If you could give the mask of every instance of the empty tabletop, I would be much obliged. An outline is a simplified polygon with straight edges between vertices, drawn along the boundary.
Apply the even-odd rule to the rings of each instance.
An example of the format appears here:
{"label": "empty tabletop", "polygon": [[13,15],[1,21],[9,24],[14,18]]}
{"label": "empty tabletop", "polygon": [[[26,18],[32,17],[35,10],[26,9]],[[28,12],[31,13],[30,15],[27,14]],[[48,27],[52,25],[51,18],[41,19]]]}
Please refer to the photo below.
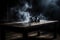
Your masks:
{"label": "empty tabletop", "polygon": [[52,21],[44,20],[40,20],[40,22],[34,22],[30,23],[18,22],[13,22],[1,24],[2,25],[11,25],[17,27],[26,27],[33,26],[46,24],[50,23],[59,22],[57,21]]}

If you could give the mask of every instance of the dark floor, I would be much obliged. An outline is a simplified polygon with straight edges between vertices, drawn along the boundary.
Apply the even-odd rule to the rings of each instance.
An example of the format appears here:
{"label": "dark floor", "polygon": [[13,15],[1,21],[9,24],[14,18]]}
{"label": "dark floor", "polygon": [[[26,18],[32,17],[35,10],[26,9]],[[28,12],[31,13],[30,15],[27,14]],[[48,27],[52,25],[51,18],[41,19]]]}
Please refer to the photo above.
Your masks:
{"label": "dark floor", "polygon": [[57,38],[53,40],[60,40],[60,35],[58,34],[57,33]]}
{"label": "dark floor", "polygon": [[[15,35],[19,37],[17,39],[10,39],[10,37],[9,36],[11,36],[12,33],[14,34],[13,32],[11,33],[10,34],[9,33],[5,35],[8,35],[9,34],[9,36],[6,38],[6,40],[33,40],[34,39],[34,40],[60,40],[60,35],[57,33],[57,37],[55,39],[25,38],[24,39],[21,38],[19,39],[20,36],[19,36],[20,34],[18,33],[18,36],[17,33]],[[13,37],[14,37],[14,36]]]}

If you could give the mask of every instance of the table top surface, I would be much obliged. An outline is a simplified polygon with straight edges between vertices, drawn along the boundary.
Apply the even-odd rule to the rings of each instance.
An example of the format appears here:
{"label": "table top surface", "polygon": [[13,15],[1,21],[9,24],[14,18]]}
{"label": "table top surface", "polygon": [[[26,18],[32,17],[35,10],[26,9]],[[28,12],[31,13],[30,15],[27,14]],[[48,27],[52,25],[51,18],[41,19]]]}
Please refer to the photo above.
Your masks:
{"label": "table top surface", "polygon": [[40,20],[40,22],[35,23],[37,22],[29,23],[19,22],[15,22],[5,23],[1,25],[11,25],[17,27],[26,27],[33,26],[46,24],[50,23],[59,22],[55,20],[56,21],[52,21],[44,20]]}

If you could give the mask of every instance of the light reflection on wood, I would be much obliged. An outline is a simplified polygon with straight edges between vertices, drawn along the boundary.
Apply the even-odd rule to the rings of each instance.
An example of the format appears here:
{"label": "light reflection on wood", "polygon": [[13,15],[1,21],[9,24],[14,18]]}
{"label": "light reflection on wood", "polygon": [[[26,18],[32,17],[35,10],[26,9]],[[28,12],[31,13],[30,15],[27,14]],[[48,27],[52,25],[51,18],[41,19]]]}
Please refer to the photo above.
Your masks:
{"label": "light reflection on wood", "polygon": [[[57,21],[52,21],[44,20],[40,20],[40,22],[36,22],[30,23],[18,22],[14,22],[8,23],[4,23],[4,25],[11,25],[17,27],[15,26],[22,27],[26,27],[33,26],[46,24],[50,23],[59,22]],[[2,25],[3,25],[3,24],[2,23]]]}

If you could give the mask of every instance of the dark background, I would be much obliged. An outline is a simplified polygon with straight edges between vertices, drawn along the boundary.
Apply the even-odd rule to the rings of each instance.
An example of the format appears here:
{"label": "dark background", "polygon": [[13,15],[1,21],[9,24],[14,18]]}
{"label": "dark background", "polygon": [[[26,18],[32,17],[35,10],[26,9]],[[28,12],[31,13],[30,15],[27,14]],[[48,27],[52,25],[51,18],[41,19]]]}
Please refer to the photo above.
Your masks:
{"label": "dark background", "polygon": [[[32,0],[32,6],[34,7],[31,9],[32,15],[36,15],[36,14],[39,14],[39,12],[41,13],[42,12],[42,14],[44,14],[49,20],[60,20],[60,3],[59,2],[60,2],[60,0],[57,2],[57,5],[59,6],[59,8],[53,5],[50,5],[46,9],[44,9],[44,7],[43,7],[40,4],[38,4],[38,2],[39,0]],[[5,22],[7,18],[7,9],[9,9],[9,8],[17,6],[17,5],[20,5],[21,6],[22,4],[19,2],[19,0],[9,0],[7,1],[7,0],[4,0],[1,2],[1,9],[0,10],[1,10],[1,13],[0,13],[0,20],[2,22],[4,21]],[[29,3],[31,0],[27,0]],[[20,0],[22,2],[22,1]],[[41,2],[41,1],[40,1]],[[45,11],[44,11],[45,10]]]}
{"label": "dark background", "polygon": [[[41,5],[41,4],[39,5],[37,2],[38,2],[37,0],[33,0],[32,4],[33,8],[31,9],[32,11],[31,11],[32,12],[32,15],[36,15],[38,11],[38,14],[39,14],[39,12],[42,12],[42,14],[44,14],[48,18],[48,20],[59,20],[60,21],[60,0],[57,2],[57,4],[59,6],[59,8],[56,7],[54,5],[50,5],[45,9]],[[1,4],[0,4],[0,7],[1,9],[0,10],[2,11],[0,12],[0,23],[4,23],[4,22],[12,22],[9,20],[9,21],[6,21],[7,18],[7,8],[11,8],[11,7],[14,7],[19,4],[19,1],[18,0],[2,0],[2,1],[0,1]],[[58,22],[58,24],[57,24],[57,32],[60,32],[59,30],[60,30],[60,27],[59,27],[60,26],[60,22]],[[15,19],[17,18],[15,16],[13,17]],[[46,10],[45,12],[44,10]],[[28,1],[29,2],[29,1]],[[40,1],[41,2],[41,1]],[[20,4],[21,5],[21,4]],[[53,8],[53,9],[52,9]],[[15,14],[14,14],[15,15]]]}

